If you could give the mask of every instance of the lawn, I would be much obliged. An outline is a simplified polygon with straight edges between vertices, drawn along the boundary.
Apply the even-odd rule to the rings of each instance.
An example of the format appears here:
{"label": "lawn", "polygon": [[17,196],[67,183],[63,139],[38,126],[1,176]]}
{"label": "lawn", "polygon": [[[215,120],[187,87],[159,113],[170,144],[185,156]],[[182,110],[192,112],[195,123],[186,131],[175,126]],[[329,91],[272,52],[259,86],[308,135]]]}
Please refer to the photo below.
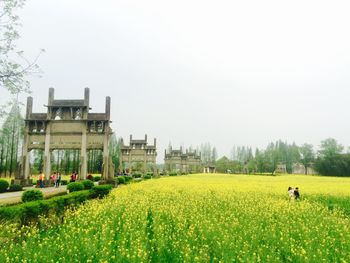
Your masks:
{"label": "lawn", "polygon": [[[241,175],[199,174],[189,176],[167,177],[124,186],[114,190],[109,197],[102,200],[92,200],[75,210],[68,210],[63,224],[56,224],[54,219],[42,219],[41,226],[19,228],[9,223],[2,223],[0,262],[17,262],[25,259],[28,262],[260,262],[350,262],[350,223],[349,219],[350,185],[350,178],[338,178],[311,176],[257,176]],[[290,201],[287,194],[288,186],[299,187],[301,195],[301,201]]]}

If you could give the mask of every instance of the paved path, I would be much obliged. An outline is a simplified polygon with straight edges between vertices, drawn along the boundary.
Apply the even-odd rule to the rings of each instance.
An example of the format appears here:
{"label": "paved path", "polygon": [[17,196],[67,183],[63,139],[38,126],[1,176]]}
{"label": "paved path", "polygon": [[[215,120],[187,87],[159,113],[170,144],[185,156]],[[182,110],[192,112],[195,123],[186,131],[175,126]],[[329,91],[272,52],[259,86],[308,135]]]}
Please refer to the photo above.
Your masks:
{"label": "paved path", "polygon": [[[0,206],[3,205],[8,204],[19,203],[21,200],[21,198],[23,191],[18,191],[20,192],[13,192],[1,193],[0,196]],[[44,195],[44,197],[49,197],[53,195],[67,191],[66,186],[61,186],[58,188],[52,187],[48,187],[41,189],[42,188],[28,187],[24,187],[24,190],[37,189],[42,191]]]}

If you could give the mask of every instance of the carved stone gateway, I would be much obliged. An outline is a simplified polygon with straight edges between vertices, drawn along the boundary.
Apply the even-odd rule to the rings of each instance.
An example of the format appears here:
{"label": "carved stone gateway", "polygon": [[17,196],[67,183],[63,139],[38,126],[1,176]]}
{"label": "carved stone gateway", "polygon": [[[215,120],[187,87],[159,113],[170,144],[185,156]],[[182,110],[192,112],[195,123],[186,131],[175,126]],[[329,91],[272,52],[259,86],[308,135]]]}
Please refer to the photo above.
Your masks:
{"label": "carved stone gateway", "polygon": [[89,113],[89,89],[85,87],[84,99],[80,100],[58,100],[54,99],[54,89],[50,87],[47,108],[47,113],[32,113],[33,97],[27,97],[27,104],[23,145],[20,170],[15,179],[14,183],[25,185],[31,185],[29,161],[29,153],[31,150],[38,149],[44,150],[43,166],[46,182],[49,181],[51,173],[51,151],[58,149],[78,149],[81,151],[80,158],[80,169],[79,173],[80,179],[86,179],[87,173],[87,150],[98,149],[103,150],[103,161],[102,178],[106,181],[114,177],[114,168],[109,155],[109,140],[112,133],[110,126],[110,105],[111,101],[110,97],[106,97],[105,109],[105,113]]}

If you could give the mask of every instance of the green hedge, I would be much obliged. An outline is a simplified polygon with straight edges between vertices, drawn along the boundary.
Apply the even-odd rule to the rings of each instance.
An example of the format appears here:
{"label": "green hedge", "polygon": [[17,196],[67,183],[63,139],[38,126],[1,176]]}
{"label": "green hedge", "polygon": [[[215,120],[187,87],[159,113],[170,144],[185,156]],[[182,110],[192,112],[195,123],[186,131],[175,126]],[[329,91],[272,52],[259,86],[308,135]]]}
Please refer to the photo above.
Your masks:
{"label": "green hedge", "polygon": [[32,201],[43,200],[44,197],[42,191],[38,190],[28,190],[24,192],[23,191],[22,198],[22,202],[28,202]]}
{"label": "green hedge", "polygon": [[145,174],[143,178],[146,179],[151,179],[152,177],[152,175],[148,174],[146,174],[146,176]]}
{"label": "green hedge", "polygon": [[0,193],[6,192],[8,187],[9,187],[9,184],[6,180],[0,179]]}
{"label": "green hedge", "polygon": [[131,176],[124,176],[125,180],[125,183],[128,183],[132,181],[133,179],[133,177]]}
{"label": "green hedge", "polygon": [[119,184],[125,184],[126,182],[125,177],[123,176],[119,176],[117,177],[116,177],[118,185]]}
{"label": "green hedge", "polygon": [[80,182],[83,184],[85,190],[91,189],[94,185],[94,181],[93,183],[92,181],[88,179],[89,180],[84,180]]}
{"label": "green hedge", "polygon": [[73,183],[69,183],[67,186],[67,190],[69,190],[69,192],[73,192],[80,191],[84,190],[84,184],[80,182],[71,182]]}
{"label": "green hedge", "polygon": [[22,191],[23,189],[24,188],[20,185],[16,184],[12,184],[12,186],[11,184],[8,190],[8,192]]}
{"label": "green hedge", "polygon": [[94,176],[93,179],[96,183],[97,182],[101,180],[101,176]]}
{"label": "green hedge", "polygon": [[113,188],[113,186],[108,184],[104,185],[98,185],[94,186],[91,190],[91,197],[94,198],[102,198],[108,194]]}
{"label": "green hedge", "polygon": [[18,221],[22,223],[22,224],[26,224],[35,220],[41,215],[46,215],[52,212],[56,213],[58,215],[63,215],[66,206],[71,205],[77,205],[87,200],[92,197],[92,192],[87,190],[85,191],[75,192],[67,195],[55,197],[45,200],[34,201],[12,206],[4,207],[0,207],[0,220],[9,220]]}

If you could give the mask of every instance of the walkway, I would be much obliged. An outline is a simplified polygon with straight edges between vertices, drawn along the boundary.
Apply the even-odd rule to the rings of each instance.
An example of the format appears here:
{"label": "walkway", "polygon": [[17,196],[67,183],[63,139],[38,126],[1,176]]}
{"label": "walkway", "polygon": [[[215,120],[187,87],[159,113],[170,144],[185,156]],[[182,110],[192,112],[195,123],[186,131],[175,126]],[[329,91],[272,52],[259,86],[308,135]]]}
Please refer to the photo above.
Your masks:
{"label": "walkway", "polygon": [[[21,198],[23,191],[18,191],[20,192],[11,192],[1,193],[0,196],[0,206],[7,204],[12,204],[21,202]],[[24,190],[28,190],[35,189],[42,190],[44,197],[49,197],[57,194],[60,193],[66,192],[66,186],[60,186],[59,188],[51,187],[47,187],[42,189],[33,187],[24,187]]]}

